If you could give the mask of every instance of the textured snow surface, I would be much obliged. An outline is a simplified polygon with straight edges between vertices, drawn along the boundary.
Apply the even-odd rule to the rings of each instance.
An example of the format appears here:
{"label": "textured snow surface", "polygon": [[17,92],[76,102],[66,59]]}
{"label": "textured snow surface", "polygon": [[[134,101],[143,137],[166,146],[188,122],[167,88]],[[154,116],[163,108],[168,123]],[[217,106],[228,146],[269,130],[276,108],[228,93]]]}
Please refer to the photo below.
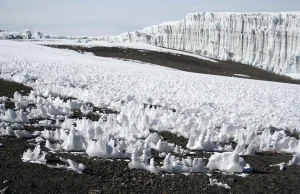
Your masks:
{"label": "textured snow surface", "polygon": [[278,13],[208,13],[191,13],[178,22],[165,23],[158,25],[147,27],[142,30],[126,33],[113,37],[104,37],[103,40],[109,40],[113,42],[143,42],[162,47],[183,50],[206,56],[223,60],[231,60],[258,67],[279,73],[300,73],[300,12]]}
{"label": "textured snow surface", "polygon": [[[224,122],[257,128],[261,125],[265,127],[271,125],[279,128],[298,129],[300,114],[298,110],[299,106],[300,89],[298,85],[285,84],[268,82],[189,73],[170,69],[158,66],[98,57],[83,55],[73,51],[61,50],[25,43],[9,41],[0,41],[0,58],[1,78],[10,79],[27,84],[42,91],[52,90],[63,95],[71,95],[85,101],[89,101],[100,107],[108,106],[121,108],[122,104],[131,102],[133,100],[139,103],[152,103],[175,109],[185,113],[180,120],[185,120],[189,117],[204,125],[222,125]],[[167,128],[172,128],[179,131],[187,125],[187,130],[191,130],[192,124],[175,123],[179,112],[163,115],[160,119],[160,124]],[[173,122],[166,123],[168,117],[175,117]],[[12,117],[13,120],[20,117]]]}
{"label": "textured snow surface", "polygon": [[[0,41],[0,60],[1,78],[12,80],[26,84],[35,89],[27,97],[16,93],[10,100],[16,104],[16,109],[7,109],[4,103],[0,101],[0,136],[35,137],[36,144],[45,142],[45,147],[52,152],[81,152],[90,157],[109,158],[131,158],[128,167],[147,170],[153,173],[205,173],[211,170],[216,170],[232,173],[251,172],[251,168],[246,165],[241,155],[253,155],[257,152],[269,151],[293,153],[297,155],[290,164],[298,164],[300,149],[300,141],[293,137],[289,137],[285,131],[294,132],[299,132],[300,119],[300,86],[296,85],[191,73],[171,69],[149,64],[106,58],[97,57],[67,50],[62,50],[41,46],[28,42]],[[86,114],[94,114],[91,106],[86,102],[90,102],[99,107],[111,107],[119,113],[102,115],[98,121],[93,121],[85,118],[79,119],[71,119],[72,110],[80,110]],[[165,140],[152,130],[159,132],[166,131],[183,136],[188,139],[186,150]],[[23,159],[30,162],[45,163],[44,154],[38,145],[33,151],[29,150],[24,153]],[[68,165],[49,166],[55,168],[70,169],[82,173],[85,165],[62,159],[60,160]],[[32,134],[22,129],[22,125],[29,125],[29,121],[34,119],[40,120],[33,126],[42,127],[52,127],[56,130],[43,129]],[[195,150],[212,151],[221,152],[212,154],[209,159],[183,156]],[[154,148],[164,160],[161,164],[156,163],[149,152]],[[59,96],[72,96],[79,99],[64,102]],[[234,150],[229,142],[234,141],[237,145]],[[158,105],[155,109],[144,104],[151,104]],[[35,108],[29,108],[28,104],[35,104]],[[2,96],[1,101],[9,100]]]}

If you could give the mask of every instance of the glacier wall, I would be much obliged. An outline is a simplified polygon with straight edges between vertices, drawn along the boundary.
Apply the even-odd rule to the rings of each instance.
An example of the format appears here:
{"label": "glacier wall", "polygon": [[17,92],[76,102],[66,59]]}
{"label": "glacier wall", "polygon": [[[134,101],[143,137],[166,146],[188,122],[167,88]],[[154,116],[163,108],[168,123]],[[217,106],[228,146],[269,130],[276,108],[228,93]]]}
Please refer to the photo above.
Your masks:
{"label": "glacier wall", "polygon": [[290,12],[286,13],[196,13],[188,14],[183,20],[174,22],[169,22],[154,26],[147,27],[142,30],[126,33],[113,37],[102,37],[106,40],[124,42],[143,42],[162,47],[187,51],[201,55],[222,60],[230,60],[258,67],[278,73],[300,73],[300,12]]}

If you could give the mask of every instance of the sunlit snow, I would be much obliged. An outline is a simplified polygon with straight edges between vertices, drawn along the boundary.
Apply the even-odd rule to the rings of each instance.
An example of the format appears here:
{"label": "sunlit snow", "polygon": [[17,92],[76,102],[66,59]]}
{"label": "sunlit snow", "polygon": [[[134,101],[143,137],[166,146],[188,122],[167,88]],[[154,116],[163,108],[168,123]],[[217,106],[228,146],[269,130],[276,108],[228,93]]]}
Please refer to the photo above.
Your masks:
{"label": "sunlit snow", "polygon": [[[81,152],[90,157],[107,158],[131,159],[128,165],[133,169],[143,169],[155,173],[205,173],[216,170],[231,173],[252,172],[241,155],[253,155],[257,152],[268,151],[284,152],[297,154],[290,164],[298,164],[298,155],[300,151],[300,142],[294,137],[288,136],[286,132],[299,132],[300,118],[299,106],[300,86],[296,85],[227,77],[190,73],[162,67],[156,65],[99,57],[83,54],[73,51],[50,48],[26,42],[0,41],[0,77],[9,80],[13,80],[33,87],[34,91],[27,95],[15,94],[11,100],[16,104],[16,109],[7,109],[0,100],[0,136],[32,137],[36,147],[33,151],[29,149],[23,153],[23,160],[32,162],[45,163],[45,155],[40,149],[40,145],[45,141],[45,147],[50,153],[65,152]],[[101,108],[113,108],[117,114],[99,114],[99,120],[95,121],[85,118],[70,118],[73,110],[79,110],[86,115],[95,113],[88,101]],[[156,133],[166,131],[188,138],[186,149],[165,140]],[[70,169],[82,173],[86,167],[73,161],[61,159],[66,165],[48,166],[52,168]],[[189,157],[184,155],[196,150],[207,151],[211,153],[210,158]],[[21,128],[23,124],[38,127],[46,127],[41,131],[29,132]],[[158,163],[150,154],[150,150],[155,150],[163,158],[163,163]],[[79,99],[63,101],[60,96],[71,96]],[[234,148],[230,145],[231,140],[238,145]],[[30,108],[28,104],[34,104],[35,108]],[[150,104],[158,106],[151,109]],[[31,124],[32,119],[39,121]],[[213,180],[211,184],[219,184]],[[6,101],[6,97],[1,100]],[[56,129],[45,128],[51,127]]]}

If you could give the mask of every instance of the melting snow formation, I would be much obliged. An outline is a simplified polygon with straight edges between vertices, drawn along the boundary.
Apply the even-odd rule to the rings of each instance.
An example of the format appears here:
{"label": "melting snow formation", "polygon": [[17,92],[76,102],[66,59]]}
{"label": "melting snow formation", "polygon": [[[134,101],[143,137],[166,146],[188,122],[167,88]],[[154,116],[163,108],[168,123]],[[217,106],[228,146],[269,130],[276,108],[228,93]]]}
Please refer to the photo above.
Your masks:
{"label": "melting snow formation", "polygon": [[[143,169],[155,174],[162,173],[209,173],[213,171],[219,171],[227,173],[251,173],[252,169],[241,156],[246,155],[254,155],[258,152],[269,151],[291,153],[296,155],[287,165],[299,165],[300,141],[293,137],[289,137],[284,130],[271,132],[270,128],[259,128],[255,129],[224,123],[219,127],[210,124],[194,115],[185,118],[184,112],[174,112],[163,107],[152,108],[132,102],[121,108],[121,112],[117,114],[102,115],[99,120],[93,121],[86,118],[72,118],[73,111],[86,110],[89,106],[90,112],[83,111],[83,115],[96,114],[91,106],[81,100],[70,100],[64,101],[58,97],[51,97],[56,94],[50,91],[46,93],[32,91],[27,97],[15,92],[14,98],[4,100],[14,101],[16,109],[6,109],[5,104],[0,103],[0,136],[15,136],[19,138],[28,138],[35,141],[36,146],[33,150],[29,149],[23,153],[22,160],[26,162],[44,164],[51,168],[72,170],[82,174],[86,167],[71,160],[61,158],[59,159],[63,164],[51,165],[47,164],[46,155],[50,153],[69,152],[80,152],[90,157],[96,157],[104,159],[111,158],[125,159],[132,158],[128,165],[132,169]],[[159,132],[166,131],[184,136],[189,139],[185,149],[164,139]],[[193,154],[195,150],[210,152],[210,158],[200,158]],[[175,126],[171,127],[164,120],[162,115],[180,126],[174,132]],[[26,126],[45,128],[32,133],[25,130]],[[152,151],[158,152],[159,158],[154,158]],[[230,142],[236,143],[234,150]],[[155,164],[155,159],[163,161]],[[216,181],[210,183],[220,186]],[[45,147],[48,152],[40,150]],[[282,170],[286,165],[280,164]],[[40,94],[49,95],[45,97]],[[19,118],[23,118],[20,123]],[[21,104],[25,106],[16,106]],[[188,154],[193,156],[185,156]]]}
{"label": "melting snow formation", "polygon": [[[87,160],[94,157],[105,159],[131,159],[127,166],[132,169],[143,169],[156,174],[163,173],[201,173],[222,172],[226,174],[251,172],[251,168],[247,163],[245,155],[253,156],[259,152],[291,153],[296,156],[288,163],[280,166],[300,165],[300,140],[292,135],[300,133],[300,89],[299,85],[268,82],[227,77],[189,73],[146,64],[92,56],[70,51],[44,47],[28,42],[3,41],[0,44],[0,78],[16,81],[33,87],[34,91],[27,95],[15,93],[13,98],[0,97],[0,136],[8,136],[20,138],[29,138],[31,144],[36,144],[35,149],[25,151],[22,157],[25,162],[47,164],[48,154],[52,154],[80,152]],[[48,167],[69,170],[84,173],[86,167],[71,160],[61,159],[58,165],[48,165]],[[114,109],[111,113],[100,112],[101,108]],[[72,100],[61,99],[60,96],[73,96]],[[8,101],[14,104],[16,108],[6,107]],[[215,180],[211,180],[211,185],[221,185]],[[163,137],[164,133],[170,134],[173,138]],[[91,121],[90,116],[99,116]],[[176,136],[182,136],[183,140],[178,140]],[[81,116],[73,114],[81,112]]]}
{"label": "melting snow formation", "polygon": [[143,42],[163,47],[187,51],[200,55],[223,60],[230,60],[258,67],[278,73],[300,73],[300,13],[208,13],[196,13],[188,14],[183,20],[175,22],[169,22],[154,26],[147,27],[142,30],[127,33],[114,37],[108,37],[102,38],[106,40],[124,42]]}

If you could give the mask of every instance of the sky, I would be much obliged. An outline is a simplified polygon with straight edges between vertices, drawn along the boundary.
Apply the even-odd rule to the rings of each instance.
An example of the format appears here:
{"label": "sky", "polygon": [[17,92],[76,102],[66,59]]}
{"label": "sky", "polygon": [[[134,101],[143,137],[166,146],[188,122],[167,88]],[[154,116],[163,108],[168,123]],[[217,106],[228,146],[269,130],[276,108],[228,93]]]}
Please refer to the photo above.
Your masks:
{"label": "sky", "polygon": [[47,34],[79,36],[96,36],[117,35],[122,33],[140,29],[149,26],[169,21],[181,20],[187,13],[202,12],[272,12],[295,11],[300,11],[300,0],[53,0],[49,1],[43,0],[0,0],[0,29],[11,31],[18,31],[26,29],[34,31],[40,31]]}

